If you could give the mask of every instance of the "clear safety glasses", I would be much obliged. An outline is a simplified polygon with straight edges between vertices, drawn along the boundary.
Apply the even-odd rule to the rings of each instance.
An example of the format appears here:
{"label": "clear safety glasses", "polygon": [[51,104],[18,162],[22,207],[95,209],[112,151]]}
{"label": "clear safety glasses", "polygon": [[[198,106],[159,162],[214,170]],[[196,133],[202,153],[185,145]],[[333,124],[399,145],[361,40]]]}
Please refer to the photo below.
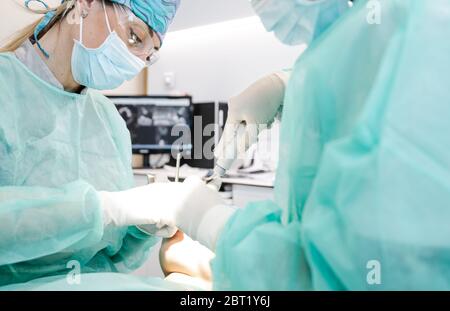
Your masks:
{"label": "clear safety glasses", "polygon": [[147,62],[147,66],[154,64],[159,58],[159,54],[158,49],[155,45],[155,40],[159,41],[158,36],[140,19],[126,6],[114,3],[113,5],[119,28],[118,34],[125,42],[128,48],[133,54]]}

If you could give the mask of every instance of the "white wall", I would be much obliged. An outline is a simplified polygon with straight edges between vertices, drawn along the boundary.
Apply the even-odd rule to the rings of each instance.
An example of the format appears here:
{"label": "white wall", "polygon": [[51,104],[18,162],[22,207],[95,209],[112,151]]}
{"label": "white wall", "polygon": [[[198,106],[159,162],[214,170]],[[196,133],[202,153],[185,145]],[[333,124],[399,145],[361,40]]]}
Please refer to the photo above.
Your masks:
{"label": "white wall", "polygon": [[[149,69],[147,91],[151,94],[182,94],[187,93],[193,95],[195,101],[226,100],[239,92],[260,77],[268,73],[285,68],[290,68],[303,49],[302,47],[291,48],[283,45],[271,34],[267,33],[259,20],[256,16],[248,0],[182,0],[180,8],[167,36],[161,51],[161,59]],[[165,73],[173,73],[175,84],[174,88],[165,86]]]}
{"label": "white wall", "polygon": [[[239,92],[258,78],[271,72],[291,67],[303,49],[303,47],[287,47],[278,42],[273,34],[267,33],[257,16],[245,18],[168,33],[161,52],[161,59],[149,69],[148,90],[150,94],[174,94],[187,93],[193,95],[195,101],[226,100]],[[175,88],[166,87],[164,77],[166,73],[173,73],[175,77]]]}

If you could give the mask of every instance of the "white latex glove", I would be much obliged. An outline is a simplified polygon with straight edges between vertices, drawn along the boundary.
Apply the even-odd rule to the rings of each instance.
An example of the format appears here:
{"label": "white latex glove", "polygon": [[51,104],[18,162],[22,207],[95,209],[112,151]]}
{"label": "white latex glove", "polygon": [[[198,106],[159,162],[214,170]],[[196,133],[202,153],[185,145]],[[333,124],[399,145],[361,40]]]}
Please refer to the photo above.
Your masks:
{"label": "white latex glove", "polygon": [[199,242],[210,249],[214,250],[218,237],[228,220],[234,213],[235,209],[226,205],[216,189],[209,187],[199,177],[193,176],[186,179],[184,182],[187,186],[186,189],[191,189],[189,198],[185,200],[183,208],[179,209],[176,218],[176,224],[179,229],[194,240]]}
{"label": "white latex glove", "polygon": [[256,142],[259,132],[272,124],[281,108],[284,98],[286,86],[289,79],[289,74],[285,72],[278,72],[265,77],[259,80],[254,83],[240,94],[230,99],[228,105],[228,117],[221,140],[215,149],[215,156],[218,161],[218,165],[227,171],[240,154],[244,154],[252,144]]}
{"label": "white latex glove", "polygon": [[136,225],[142,230],[148,233],[163,237],[172,237],[176,232],[178,227],[193,238],[197,237],[197,234],[209,209],[216,205],[222,205],[223,201],[218,193],[205,185],[199,177],[190,177],[182,183],[155,183],[145,186],[119,192],[99,192],[102,202],[103,216],[105,225],[112,224],[116,226],[131,226]]}
{"label": "white latex glove", "polygon": [[259,124],[270,125],[274,120],[284,100],[285,90],[290,75],[286,72],[278,72],[269,75],[258,80],[237,96],[230,98],[228,105],[228,116],[227,123],[239,123],[244,122],[247,124]]}
{"label": "white latex glove", "polygon": [[[174,224],[173,215],[174,211],[182,204],[181,192],[182,184],[178,183],[152,183],[152,184],[123,191],[117,192],[99,192],[102,203],[104,226],[111,224],[118,227],[127,226],[136,226],[142,231],[146,233],[162,237],[171,237],[176,233],[177,229]],[[178,202],[173,200],[174,196],[178,198]]]}

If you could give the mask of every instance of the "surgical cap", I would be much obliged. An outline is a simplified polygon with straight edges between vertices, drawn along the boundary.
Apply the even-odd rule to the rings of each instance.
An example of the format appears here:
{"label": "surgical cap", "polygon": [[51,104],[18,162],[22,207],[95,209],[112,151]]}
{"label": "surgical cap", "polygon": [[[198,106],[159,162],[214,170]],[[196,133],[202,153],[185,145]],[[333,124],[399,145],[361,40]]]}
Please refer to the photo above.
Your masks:
{"label": "surgical cap", "polygon": [[156,32],[162,44],[162,42],[164,37],[175,15],[180,3],[180,0],[111,0],[111,1],[119,4],[124,5],[131,9],[134,14],[145,22],[150,28]]}

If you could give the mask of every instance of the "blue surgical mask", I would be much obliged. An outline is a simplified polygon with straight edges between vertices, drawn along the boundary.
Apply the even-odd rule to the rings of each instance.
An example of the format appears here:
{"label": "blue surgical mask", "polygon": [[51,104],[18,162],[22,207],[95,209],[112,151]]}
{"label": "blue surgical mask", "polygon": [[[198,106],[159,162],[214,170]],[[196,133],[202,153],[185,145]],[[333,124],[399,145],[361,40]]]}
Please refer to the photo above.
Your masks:
{"label": "blue surgical mask", "polygon": [[98,90],[105,90],[114,89],[138,75],[146,66],[145,62],[130,52],[125,44],[116,33],[111,30],[106,12],[106,8],[104,7],[107,26],[108,26],[109,34],[104,43],[98,48],[93,49],[85,47],[82,40],[83,30],[83,18],[81,18],[80,27],[80,40],[75,42],[72,54],[71,67],[72,65],[72,74],[75,81],[81,85]]}
{"label": "blue surgical mask", "polygon": [[274,32],[275,36],[282,42],[288,45],[308,44],[316,38],[328,28],[331,24],[335,22],[348,7],[348,0],[251,0],[252,5],[259,16],[267,31]]}

